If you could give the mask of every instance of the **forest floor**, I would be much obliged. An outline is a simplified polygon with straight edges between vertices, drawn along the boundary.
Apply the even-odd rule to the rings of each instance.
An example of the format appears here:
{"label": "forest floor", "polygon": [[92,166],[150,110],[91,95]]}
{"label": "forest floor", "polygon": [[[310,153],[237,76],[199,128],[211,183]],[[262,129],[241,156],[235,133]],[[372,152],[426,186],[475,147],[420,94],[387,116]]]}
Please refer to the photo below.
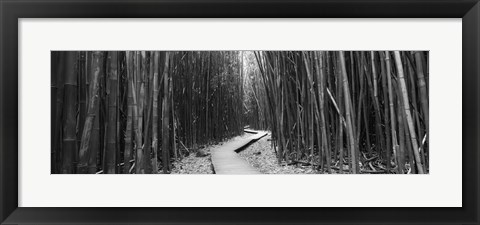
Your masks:
{"label": "forest floor", "polygon": [[249,146],[244,150],[238,153],[240,157],[244,159],[252,166],[257,169],[260,173],[265,174],[313,174],[317,172],[310,166],[284,165],[279,165],[275,152],[271,145],[271,136],[270,134],[254,143]]}
{"label": "forest floor", "polygon": [[[270,134],[266,136],[248,146],[248,147],[237,154],[258,171],[263,174],[310,174],[319,173],[310,166],[292,165],[279,165],[277,159],[276,155],[271,145],[271,136]],[[244,133],[243,135],[237,136],[215,145],[210,145],[200,149],[207,155],[203,157],[197,157],[196,150],[191,150],[190,155],[179,161],[173,162],[173,167],[172,174],[213,174],[213,170],[210,152],[213,149],[223,145],[228,142],[231,142],[252,136],[252,134]]]}
{"label": "forest floor", "polygon": [[[205,157],[196,157],[196,153],[193,153],[179,161],[172,163],[173,167],[171,174],[213,174],[211,163],[210,154]],[[209,154],[209,148],[206,149],[207,154]]]}
{"label": "forest floor", "polygon": [[[242,135],[236,136],[232,138],[226,140],[217,144],[205,146],[206,147],[195,150],[195,149],[190,150],[191,152],[188,156],[179,161],[173,162],[173,168],[171,172],[173,174],[213,174],[213,169],[211,159],[211,149],[213,149],[223,145],[228,142],[231,142],[242,139],[243,139],[253,135],[249,133],[245,133]],[[197,151],[200,150],[207,155],[203,157],[197,157]]]}

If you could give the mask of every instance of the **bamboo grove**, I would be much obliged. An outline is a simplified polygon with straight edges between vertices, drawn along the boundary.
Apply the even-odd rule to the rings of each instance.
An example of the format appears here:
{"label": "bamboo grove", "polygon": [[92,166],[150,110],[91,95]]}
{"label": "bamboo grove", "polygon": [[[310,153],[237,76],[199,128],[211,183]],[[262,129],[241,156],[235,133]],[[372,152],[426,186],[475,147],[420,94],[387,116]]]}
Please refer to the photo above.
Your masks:
{"label": "bamboo grove", "polygon": [[416,51],[181,51],[56,51],[51,53],[51,173],[125,173],[171,173],[173,161],[179,160],[200,148],[243,134],[244,127],[272,132],[271,144],[280,165],[310,165],[320,173],[429,173],[428,52]]}
{"label": "bamboo grove", "polygon": [[[253,52],[259,70],[252,71],[264,87],[252,89],[257,92],[255,98],[263,98],[256,105],[265,117],[252,123],[262,128],[271,129],[274,141],[273,146],[277,154],[279,163],[296,164],[300,163],[314,166],[323,172],[330,173],[334,170],[338,173],[428,173],[429,164],[428,137],[429,117],[428,106],[428,52],[371,51],[367,52]],[[253,120],[262,117],[252,116]]]}
{"label": "bamboo grove", "polygon": [[51,57],[52,76],[51,81],[51,131],[51,169],[53,173],[171,173],[171,161],[180,159],[198,146],[220,141],[241,134],[244,126],[242,122],[243,82],[241,66],[241,55],[237,52],[158,52],[140,51],[106,52],[52,52]]}

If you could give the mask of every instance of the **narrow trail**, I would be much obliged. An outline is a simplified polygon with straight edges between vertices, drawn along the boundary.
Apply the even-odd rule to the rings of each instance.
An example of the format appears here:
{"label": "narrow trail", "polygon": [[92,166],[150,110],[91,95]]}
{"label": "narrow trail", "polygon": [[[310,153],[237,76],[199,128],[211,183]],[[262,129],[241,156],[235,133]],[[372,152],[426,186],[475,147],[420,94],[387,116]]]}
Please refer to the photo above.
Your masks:
{"label": "narrow trail", "polygon": [[267,135],[267,132],[244,129],[244,132],[254,134],[254,135],[238,140],[231,141],[226,143],[211,150],[211,158],[213,167],[216,174],[261,174],[258,171],[248,164],[245,160],[238,156],[237,152],[241,151],[252,143],[258,140]]}

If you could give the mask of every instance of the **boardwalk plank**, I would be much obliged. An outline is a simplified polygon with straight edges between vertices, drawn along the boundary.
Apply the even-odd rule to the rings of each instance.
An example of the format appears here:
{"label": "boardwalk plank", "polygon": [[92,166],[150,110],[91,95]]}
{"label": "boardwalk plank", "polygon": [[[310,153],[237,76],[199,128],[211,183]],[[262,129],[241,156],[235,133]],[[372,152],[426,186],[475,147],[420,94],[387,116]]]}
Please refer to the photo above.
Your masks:
{"label": "boardwalk plank", "polygon": [[258,140],[267,135],[267,132],[245,129],[245,132],[250,133],[255,133],[255,135],[225,143],[225,144],[217,147],[211,150],[211,157],[213,166],[216,174],[260,174],[259,172],[249,165],[246,161],[239,157],[236,151],[244,148],[250,144]]}

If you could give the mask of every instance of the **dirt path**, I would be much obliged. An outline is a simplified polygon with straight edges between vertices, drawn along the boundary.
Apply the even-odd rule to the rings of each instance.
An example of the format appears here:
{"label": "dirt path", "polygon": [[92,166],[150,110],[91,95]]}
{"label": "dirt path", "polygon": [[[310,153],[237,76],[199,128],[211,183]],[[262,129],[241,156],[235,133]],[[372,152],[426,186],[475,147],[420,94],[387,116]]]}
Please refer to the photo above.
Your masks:
{"label": "dirt path", "polygon": [[214,169],[216,174],[261,174],[257,170],[248,164],[245,160],[238,156],[236,152],[246,147],[252,143],[267,135],[267,133],[262,131],[257,131],[249,130],[245,129],[245,132],[252,133],[256,133],[255,135],[229,142],[226,143],[211,150],[211,158]]}

